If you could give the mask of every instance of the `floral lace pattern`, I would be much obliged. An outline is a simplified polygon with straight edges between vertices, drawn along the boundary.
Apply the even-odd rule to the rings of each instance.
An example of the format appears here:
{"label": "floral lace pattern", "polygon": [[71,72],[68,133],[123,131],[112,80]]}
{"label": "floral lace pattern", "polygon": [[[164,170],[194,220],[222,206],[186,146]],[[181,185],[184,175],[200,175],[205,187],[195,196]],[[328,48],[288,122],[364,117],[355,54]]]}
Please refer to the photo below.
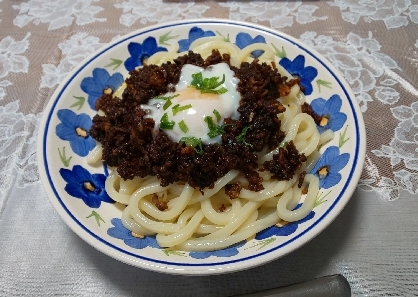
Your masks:
{"label": "floral lace pattern", "polygon": [[362,19],[369,23],[373,21],[383,21],[388,29],[397,28],[408,25],[409,21],[418,24],[418,5],[412,5],[410,0],[405,1],[403,0],[375,1],[355,1],[335,0],[332,2],[328,2],[329,5],[339,7],[341,11],[342,19],[353,24],[357,24]]}
{"label": "floral lace pattern", "polygon": [[28,49],[29,45],[29,41],[30,33],[27,33],[25,37],[22,40],[18,41],[11,37],[10,36],[6,37],[0,41],[0,101],[4,98],[6,94],[5,88],[14,84],[5,78],[11,73],[27,73],[29,66],[29,62],[27,58],[22,55]]}
{"label": "floral lace pattern", "polygon": [[78,26],[82,26],[96,22],[102,22],[106,21],[106,18],[96,18],[95,15],[104,10],[99,6],[91,5],[100,0],[90,0],[86,1],[80,0],[75,1],[67,0],[50,1],[36,0],[31,0],[26,3],[23,3],[19,5],[13,5],[14,9],[19,10],[19,14],[13,21],[14,25],[22,28],[32,23],[36,25],[43,23],[48,23],[48,30],[55,30],[63,27],[67,27],[72,25],[74,21]]}
{"label": "floral lace pattern", "polygon": [[87,55],[92,53],[105,44],[100,42],[99,38],[94,36],[90,36],[86,33],[76,33],[68,39],[58,44],[58,48],[59,48],[63,57],[60,61],[58,65],[55,65],[50,63],[42,65],[43,71],[40,87],[43,88],[52,88],[57,86],[74,67],[84,59]]}
{"label": "floral lace pattern", "polygon": [[115,4],[114,7],[118,9],[122,9],[121,15],[119,20],[121,24],[129,27],[135,24],[138,20],[142,24],[146,24],[158,22],[164,20],[165,22],[177,20],[185,18],[186,19],[202,18],[203,14],[209,7],[205,5],[195,3],[195,1],[189,1],[186,3],[179,4],[167,2],[162,2],[143,0],[130,0]]}
{"label": "floral lace pattern", "polygon": [[370,94],[371,90],[376,90],[374,95],[381,103],[391,105],[397,103],[400,97],[399,92],[393,87],[398,83],[392,79],[385,78],[385,69],[396,70],[400,70],[398,64],[390,57],[380,52],[381,46],[370,31],[367,37],[363,37],[353,33],[348,34],[346,42],[336,41],[330,36],[320,35],[316,32],[308,31],[300,36],[301,40],[310,45],[316,49],[330,60],[332,64],[338,68],[350,85],[363,112],[367,111],[369,102],[373,102],[373,98]]}
{"label": "floral lace pattern", "polygon": [[326,20],[328,17],[322,13],[318,12],[321,16],[314,16],[313,14],[318,10],[318,6],[309,4],[303,4],[302,1],[291,1],[287,2],[275,1],[253,1],[251,2],[221,2],[218,4],[229,9],[229,18],[240,21],[263,22],[267,21],[272,28],[283,28],[292,26],[296,20],[296,22],[302,24],[307,24],[315,21]]}
{"label": "floral lace pattern", "polygon": [[0,175],[0,212],[6,200],[9,195],[12,188],[15,185],[20,188],[33,183],[39,180],[38,170],[36,160],[36,132],[38,129],[41,117],[41,114],[33,115],[34,114],[25,115],[19,111],[19,101],[14,101],[4,106],[0,106],[0,168],[2,168]]}
{"label": "floral lace pattern", "polygon": [[[380,52],[381,46],[378,40],[374,38],[370,31],[366,38],[353,33],[348,34],[346,43],[334,41],[331,37],[319,35],[315,32],[307,32],[301,35],[302,40],[314,47],[327,57],[344,75],[354,92],[363,112],[367,112],[369,104],[374,101],[370,92],[374,91],[374,97],[382,103],[391,106],[399,102],[401,96],[397,90],[398,81],[386,77],[385,68],[394,71],[400,70],[397,62],[390,57]],[[398,199],[400,194],[399,190],[405,190],[412,194],[417,194],[416,182],[418,178],[417,153],[415,148],[409,144],[416,142],[413,119],[414,115],[414,105],[407,107],[402,105],[391,108],[393,117],[401,121],[395,130],[395,135],[389,145],[382,145],[381,149],[372,150],[372,154],[378,157],[390,158],[392,167],[399,166],[402,160],[406,169],[395,170],[392,178],[382,176],[370,158],[365,164],[367,176],[362,178],[359,184],[359,188],[366,191],[375,191],[390,201]]]}
{"label": "floral lace pattern", "polygon": [[[389,200],[395,200],[399,198],[399,189],[407,191],[412,194],[418,194],[418,102],[414,102],[409,106],[401,105],[391,109],[393,116],[400,121],[395,129],[395,134],[389,145],[384,145],[379,149],[371,151],[375,156],[389,159],[392,167],[398,167],[401,163],[406,168],[393,171],[394,178],[381,177],[376,174],[367,179],[365,179],[360,183],[359,187],[366,191],[375,191],[381,193]],[[366,165],[370,168],[371,164]],[[369,172],[373,172],[371,169]],[[410,144],[415,143],[415,145]]]}

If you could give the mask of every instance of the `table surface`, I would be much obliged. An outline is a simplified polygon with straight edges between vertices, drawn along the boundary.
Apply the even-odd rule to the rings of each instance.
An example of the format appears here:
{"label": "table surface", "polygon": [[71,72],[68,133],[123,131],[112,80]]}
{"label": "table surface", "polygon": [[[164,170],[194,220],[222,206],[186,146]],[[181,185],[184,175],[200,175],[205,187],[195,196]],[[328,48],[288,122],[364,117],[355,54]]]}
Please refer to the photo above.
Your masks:
{"label": "table surface", "polygon": [[[231,296],[298,282],[330,274],[340,273],[348,279],[354,296],[418,296],[418,101],[418,1],[411,0],[262,1],[219,1],[77,0],[27,0],[23,1],[0,1],[0,169],[0,296]],[[97,251],[79,238],[65,225],[51,205],[40,182],[36,160],[36,138],[42,112],[60,82],[84,57],[116,37],[157,22],[204,17],[224,18],[262,24],[289,34],[303,41],[325,55],[340,71],[353,89],[364,116],[367,133],[367,154],[360,182],[351,200],[334,222],[318,236],[291,254],[265,265],[237,273],[202,277],[183,277],[150,272],[121,263]]]}

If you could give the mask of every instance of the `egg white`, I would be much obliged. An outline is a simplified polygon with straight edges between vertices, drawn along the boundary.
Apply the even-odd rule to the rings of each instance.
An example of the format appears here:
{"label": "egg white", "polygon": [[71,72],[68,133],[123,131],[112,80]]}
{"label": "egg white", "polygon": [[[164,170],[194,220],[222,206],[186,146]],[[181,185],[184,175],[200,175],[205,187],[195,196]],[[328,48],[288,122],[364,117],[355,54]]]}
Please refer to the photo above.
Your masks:
{"label": "egg white", "polygon": [[[179,142],[182,137],[191,137],[200,138],[204,144],[221,143],[221,135],[211,138],[208,136],[209,130],[208,125],[205,121],[206,116],[211,116],[215,124],[222,125],[225,118],[230,117],[238,120],[239,114],[237,110],[241,96],[237,90],[237,86],[239,81],[234,75],[234,73],[226,63],[220,63],[212,66],[205,69],[194,65],[187,64],[182,67],[179,81],[175,87],[176,91],[165,94],[158,97],[174,97],[170,99],[172,103],[165,111],[163,107],[166,101],[160,98],[156,98],[149,100],[148,104],[140,106],[144,109],[149,111],[147,116],[153,118],[156,124],[154,129],[159,130],[161,119],[166,112],[169,120],[175,122],[173,129],[164,129],[163,131],[170,137],[172,141]],[[225,82],[216,89],[227,88],[227,92],[220,94],[202,93],[198,90],[190,86],[193,79],[191,74],[201,72],[204,78],[218,77],[220,82],[225,74]],[[191,105],[191,108],[181,111],[174,115],[172,107],[178,104],[181,106]],[[189,130],[185,133],[181,130],[179,124],[183,120]],[[214,110],[215,110],[222,116],[218,122]]]}

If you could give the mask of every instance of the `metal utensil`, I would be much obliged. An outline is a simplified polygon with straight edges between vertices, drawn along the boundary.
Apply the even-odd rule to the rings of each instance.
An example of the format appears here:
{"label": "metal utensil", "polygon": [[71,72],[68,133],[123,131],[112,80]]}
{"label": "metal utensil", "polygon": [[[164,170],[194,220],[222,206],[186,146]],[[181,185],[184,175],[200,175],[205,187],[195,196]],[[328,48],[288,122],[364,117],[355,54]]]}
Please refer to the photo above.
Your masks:
{"label": "metal utensil", "polygon": [[351,297],[351,289],[349,284],[345,277],[339,274],[337,275],[333,275],[321,277],[316,279],[304,282],[267,290],[257,292],[253,293],[236,296],[237,297]]}

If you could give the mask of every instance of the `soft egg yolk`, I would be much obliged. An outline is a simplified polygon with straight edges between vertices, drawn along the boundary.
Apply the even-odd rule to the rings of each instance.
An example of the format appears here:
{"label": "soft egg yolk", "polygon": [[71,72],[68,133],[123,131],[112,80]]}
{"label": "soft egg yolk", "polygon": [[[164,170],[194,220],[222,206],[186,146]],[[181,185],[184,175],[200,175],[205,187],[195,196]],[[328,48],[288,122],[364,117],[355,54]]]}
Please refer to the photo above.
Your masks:
{"label": "soft egg yolk", "polygon": [[[143,109],[148,110],[148,116],[154,119],[156,124],[154,129],[162,129],[173,141],[178,142],[185,137],[194,137],[202,140],[203,144],[221,143],[221,136],[211,137],[207,134],[211,131],[205,118],[208,116],[212,117],[213,123],[220,126],[223,125],[225,118],[230,117],[238,120],[239,114],[237,110],[239,105],[240,97],[237,87],[239,81],[234,75],[234,73],[226,63],[221,63],[211,66],[205,69],[197,66],[187,64],[182,67],[179,81],[175,87],[176,92],[171,92],[150,100],[147,105],[142,105]],[[219,86],[214,89],[217,90],[224,88],[228,91],[221,94],[206,93],[202,92],[191,85],[193,79],[192,75],[200,72],[204,78],[210,78],[217,77],[220,83],[225,75],[225,81]],[[160,124],[162,120],[171,123],[170,129]]]}

